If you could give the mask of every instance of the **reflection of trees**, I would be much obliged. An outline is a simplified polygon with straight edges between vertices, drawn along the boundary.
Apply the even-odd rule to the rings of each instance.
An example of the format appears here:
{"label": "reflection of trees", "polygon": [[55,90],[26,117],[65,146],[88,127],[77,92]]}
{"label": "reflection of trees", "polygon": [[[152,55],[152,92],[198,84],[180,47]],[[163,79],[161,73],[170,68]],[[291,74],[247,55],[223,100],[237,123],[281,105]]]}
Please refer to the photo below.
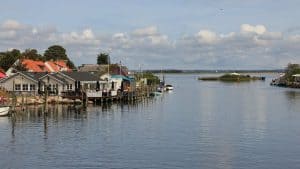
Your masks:
{"label": "reflection of trees", "polygon": [[291,100],[300,100],[300,92],[298,91],[286,91],[285,93],[288,99]]}

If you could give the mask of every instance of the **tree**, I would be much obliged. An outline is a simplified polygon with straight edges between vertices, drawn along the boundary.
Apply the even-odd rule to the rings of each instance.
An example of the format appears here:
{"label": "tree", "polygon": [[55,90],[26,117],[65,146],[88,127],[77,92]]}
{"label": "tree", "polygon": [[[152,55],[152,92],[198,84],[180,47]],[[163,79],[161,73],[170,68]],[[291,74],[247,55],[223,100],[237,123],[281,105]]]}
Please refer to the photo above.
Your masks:
{"label": "tree", "polygon": [[285,79],[287,81],[293,81],[293,75],[296,74],[300,74],[300,65],[298,64],[293,64],[289,63],[285,70],[284,80]]}
{"label": "tree", "polygon": [[22,57],[27,58],[25,59],[38,60],[43,60],[43,59],[42,55],[38,54],[38,51],[35,49],[27,49],[22,53]]}
{"label": "tree", "polygon": [[44,58],[46,61],[51,60],[63,60],[67,61],[67,66],[68,66],[72,69],[76,69],[76,67],[73,62],[69,59],[66,53],[66,51],[62,46],[58,45],[55,45],[51,46],[46,50],[44,54]]}
{"label": "tree", "polygon": [[68,55],[67,57],[66,51],[62,46],[58,45],[54,45],[52,46],[51,46],[46,50],[44,54],[45,60],[69,60]]}
{"label": "tree", "polygon": [[13,51],[1,52],[0,55],[0,67],[6,71],[20,58],[20,51],[16,49],[11,50]]}
{"label": "tree", "polygon": [[109,54],[105,53],[101,53],[97,55],[97,64],[101,65],[104,64],[109,64],[110,60]]}

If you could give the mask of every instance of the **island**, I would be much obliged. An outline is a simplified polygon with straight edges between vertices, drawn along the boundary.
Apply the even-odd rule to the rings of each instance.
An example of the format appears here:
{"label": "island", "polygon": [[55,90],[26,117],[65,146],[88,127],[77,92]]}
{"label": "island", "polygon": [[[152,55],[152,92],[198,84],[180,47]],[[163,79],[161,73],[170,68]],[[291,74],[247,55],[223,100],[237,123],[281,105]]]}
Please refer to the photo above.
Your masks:
{"label": "island", "polygon": [[221,76],[217,77],[199,77],[198,80],[207,81],[217,81],[234,82],[245,82],[255,80],[265,80],[265,77],[260,77],[247,75],[243,75],[238,73],[228,73]]}
{"label": "island", "polygon": [[298,64],[288,64],[288,65],[285,70],[283,74],[282,72],[277,78],[272,80],[270,84],[270,85],[282,87],[299,88],[300,88],[300,65]]}

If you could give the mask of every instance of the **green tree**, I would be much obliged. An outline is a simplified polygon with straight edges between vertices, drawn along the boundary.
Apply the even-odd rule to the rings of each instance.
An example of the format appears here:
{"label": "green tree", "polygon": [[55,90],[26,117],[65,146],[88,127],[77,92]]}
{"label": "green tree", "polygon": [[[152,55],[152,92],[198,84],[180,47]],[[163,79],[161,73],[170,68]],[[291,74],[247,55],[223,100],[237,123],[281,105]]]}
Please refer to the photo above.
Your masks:
{"label": "green tree", "polygon": [[38,51],[35,49],[27,49],[22,53],[22,57],[27,59],[36,60],[43,60],[43,59],[42,55],[38,54]]}
{"label": "green tree", "polygon": [[51,46],[46,50],[44,54],[44,58],[46,61],[51,60],[63,60],[67,61],[67,65],[72,69],[76,69],[76,67],[73,62],[69,59],[66,53],[66,51],[62,46],[58,45],[54,45],[52,46]]}
{"label": "green tree", "polygon": [[54,45],[52,46],[51,46],[46,50],[44,54],[45,60],[69,60],[67,55],[66,52],[66,51],[62,46],[58,45]]}
{"label": "green tree", "polygon": [[1,52],[0,55],[0,67],[6,71],[20,58],[20,51],[16,49],[11,50],[13,51]]}
{"label": "green tree", "polygon": [[108,64],[110,62],[110,58],[108,53],[101,53],[97,55],[97,64],[101,65],[104,64]]}
{"label": "green tree", "polygon": [[285,70],[285,74],[284,79],[288,81],[293,81],[293,79],[292,75],[296,74],[300,74],[300,65],[298,64],[293,64],[289,63]]}

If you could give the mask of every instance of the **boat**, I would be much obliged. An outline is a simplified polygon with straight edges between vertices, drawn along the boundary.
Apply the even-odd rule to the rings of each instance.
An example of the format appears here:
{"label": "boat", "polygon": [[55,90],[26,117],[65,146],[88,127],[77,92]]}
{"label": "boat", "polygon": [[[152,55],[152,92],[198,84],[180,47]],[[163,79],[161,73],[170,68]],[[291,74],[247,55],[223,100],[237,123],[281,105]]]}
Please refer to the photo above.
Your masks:
{"label": "boat", "polygon": [[7,116],[9,112],[10,108],[9,106],[2,106],[4,107],[0,107],[0,116]]}
{"label": "boat", "polygon": [[165,89],[166,91],[173,90],[174,89],[172,85],[168,84],[166,86],[165,84]]}

